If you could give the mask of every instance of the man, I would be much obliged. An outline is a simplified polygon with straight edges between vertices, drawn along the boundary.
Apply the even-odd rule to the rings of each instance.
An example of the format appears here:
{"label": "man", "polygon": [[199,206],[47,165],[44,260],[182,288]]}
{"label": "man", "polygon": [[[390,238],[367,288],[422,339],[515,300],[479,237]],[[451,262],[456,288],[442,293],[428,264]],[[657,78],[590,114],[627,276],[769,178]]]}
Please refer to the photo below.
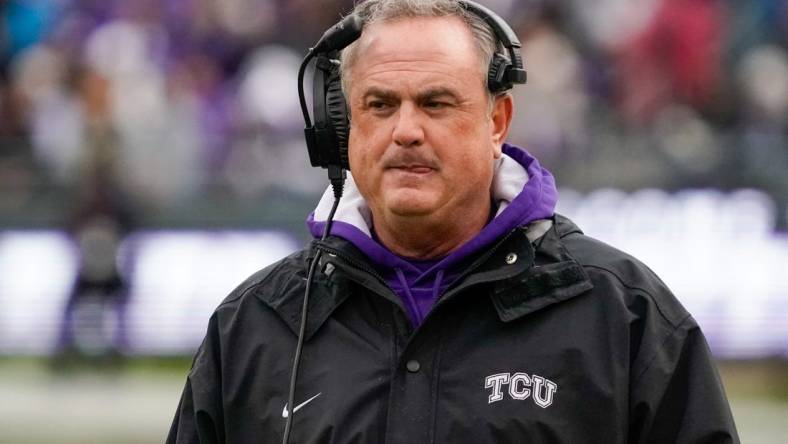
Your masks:
{"label": "man", "polygon": [[[524,150],[504,143],[514,111],[510,94],[491,95],[485,86],[494,44],[487,29],[451,0],[371,0],[356,7],[364,25],[361,38],[343,52],[344,89],[352,117],[348,152],[353,179],[348,181],[330,237],[263,270],[242,284],[216,309],[190,372],[168,442],[280,442],[288,415],[293,420],[292,443],[495,443],[499,442],[624,443],[724,443],[739,442],[725,396],[702,333],[695,322],[653,273],[633,258],[585,236],[568,219],[552,214],[557,196],[552,176]],[[288,386],[308,265],[319,247],[324,253],[312,286],[295,406],[287,407]],[[332,198],[328,191],[308,222],[314,235],[321,233]]]}

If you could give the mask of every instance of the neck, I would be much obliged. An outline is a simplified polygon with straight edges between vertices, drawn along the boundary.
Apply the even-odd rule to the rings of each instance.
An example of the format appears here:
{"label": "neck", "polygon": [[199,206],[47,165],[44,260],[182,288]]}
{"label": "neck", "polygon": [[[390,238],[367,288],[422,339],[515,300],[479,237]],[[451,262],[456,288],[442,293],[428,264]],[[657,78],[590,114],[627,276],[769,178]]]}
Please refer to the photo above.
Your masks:
{"label": "neck", "polygon": [[487,201],[485,206],[472,214],[464,213],[453,217],[419,216],[375,215],[373,210],[374,229],[378,239],[384,246],[397,255],[408,258],[422,260],[445,256],[457,249],[478,234],[484,227],[488,221],[492,205]]}

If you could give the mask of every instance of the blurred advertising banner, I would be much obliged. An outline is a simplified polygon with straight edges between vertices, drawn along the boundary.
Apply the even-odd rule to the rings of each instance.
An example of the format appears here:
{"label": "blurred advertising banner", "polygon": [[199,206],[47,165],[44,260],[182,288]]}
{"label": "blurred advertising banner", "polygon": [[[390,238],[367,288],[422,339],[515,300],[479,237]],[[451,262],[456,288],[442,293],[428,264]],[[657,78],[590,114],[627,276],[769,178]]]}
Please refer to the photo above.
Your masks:
{"label": "blurred advertising banner", "polygon": [[[105,246],[110,242],[98,233],[76,242],[60,231],[0,231],[0,355],[47,355],[67,345],[88,353],[100,353],[110,348],[129,355],[190,355],[199,344],[212,311],[231,290],[251,274],[297,249],[300,245],[289,233],[273,231],[183,231],[135,231],[124,238],[114,250]],[[716,356],[730,358],[788,357],[788,234],[774,231],[775,205],[767,195],[750,189],[726,193],[714,190],[692,190],[673,193],[651,189],[630,193],[608,188],[585,195],[562,189],[558,211],[572,218],[585,232],[643,260],[662,278],[702,326]],[[90,251],[93,259],[111,250],[119,278],[100,280],[102,267],[80,257],[80,251]]]}
{"label": "blurred advertising banner", "polygon": [[209,316],[224,297],[251,274],[294,251],[298,246],[293,238],[280,232],[264,231],[142,231],[132,233],[123,240],[114,259],[123,281],[122,285],[81,285],[86,291],[78,291],[82,266],[87,261],[80,259],[80,250],[65,233],[54,231],[0,231],[0,354],[51,354],[66,345],[87,354],[102,354],[109,348],[117,348],[122,353],[136,355],[191,354],[204,336]]}

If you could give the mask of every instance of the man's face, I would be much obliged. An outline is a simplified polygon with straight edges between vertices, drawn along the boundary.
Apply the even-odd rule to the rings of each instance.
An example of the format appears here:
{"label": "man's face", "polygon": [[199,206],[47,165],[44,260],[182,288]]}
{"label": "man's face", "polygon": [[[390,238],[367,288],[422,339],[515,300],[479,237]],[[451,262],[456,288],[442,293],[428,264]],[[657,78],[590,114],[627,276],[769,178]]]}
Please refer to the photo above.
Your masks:
{"label": "man's face", "polygon": [[459,17],[422,17],[370,24],[366,27],[357,45],[355,62],[350,69],[348,99],[352,115],[349,143],[349,160],[356,184],[373,212],[377,225],[393,217],[424,217],[453,218],[452,223],[462,221],[463,213],[483,209],[488,212],[494,160],[499,157],[511,113],[511,98],[497,99],[491,111],[485,87],[486,72],[482,72],[479,56],[469,29]]}

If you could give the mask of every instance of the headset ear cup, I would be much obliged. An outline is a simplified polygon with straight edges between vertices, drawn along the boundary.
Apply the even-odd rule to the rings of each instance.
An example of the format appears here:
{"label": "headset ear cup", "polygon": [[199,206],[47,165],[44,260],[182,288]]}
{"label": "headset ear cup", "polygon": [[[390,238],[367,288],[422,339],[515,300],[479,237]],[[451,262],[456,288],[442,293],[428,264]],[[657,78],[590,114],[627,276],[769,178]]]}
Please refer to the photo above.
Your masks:
{"label": "headset ear cup", "polygon": [[337,153],[331,153],[336,155],[342,167],[349,170],[348,148],[349,122],[347,104],[341,86],[340,75],[337,73],[330,77],[327,87],[326,94],[326,109],[327,115],[336,137],[337,147]]}
{"label": "headset ear cup", "polygon": [[512,66],[510,61],[500,54],[495,53],[490,63],[488,74],[487,85],[490,92],[494,93],[498,93],[512,88],[513,85],[509,82],[505,81],[507,71]]}

